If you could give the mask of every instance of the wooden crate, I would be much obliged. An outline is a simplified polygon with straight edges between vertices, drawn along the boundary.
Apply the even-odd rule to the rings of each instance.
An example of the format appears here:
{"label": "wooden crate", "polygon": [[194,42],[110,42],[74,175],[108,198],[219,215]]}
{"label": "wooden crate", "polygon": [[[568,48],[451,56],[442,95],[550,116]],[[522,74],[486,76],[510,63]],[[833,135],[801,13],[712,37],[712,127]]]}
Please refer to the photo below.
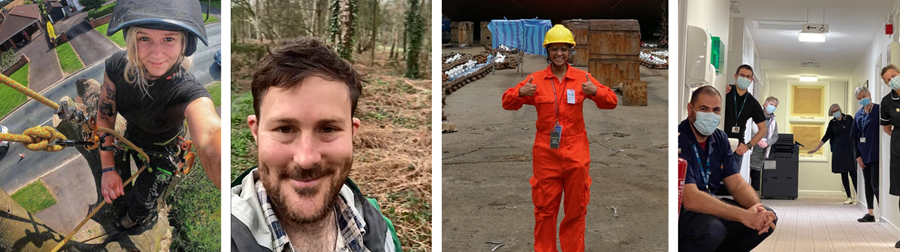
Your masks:
{"label": "wooden crate", "polygon": [[491,46],[492,44],[492,34],[490,30],[488,29],[488,25],[491,21],[484,21],[479,24],[481,25],[480,42],[481,44]]}
{"label": "wooden crate", "polygon": [[589,45],[590,43],[589,37],[590,29],[590,24],[588,20],[565,20],[561,23],[573,33],[576,45]]}
{"label": "wooden crate", "polygon": [[626,106],[647,106],[647,81],[634,81],[632,82],[625,82],[622,92],[623,94],[623,99],[622,104]]}
{"label": "wooden crate", "polygon": [[574,66],[581,67],[585,67],[589,65],[590,53],[590,45],[585,45],[577,44],[575,49],[576,53],[570,56],[570,63]]}
{"label": "wooden crate", "polygon": [[469,21],[459,22],[458,29],[458,44],[461,45],[471,46],[473,42],[474,34],[474,26],[473,22]]}
{"label": "wooden crate", "polygon": [[458,43],[458,22],[451,22],[450,41],[450,43]]}

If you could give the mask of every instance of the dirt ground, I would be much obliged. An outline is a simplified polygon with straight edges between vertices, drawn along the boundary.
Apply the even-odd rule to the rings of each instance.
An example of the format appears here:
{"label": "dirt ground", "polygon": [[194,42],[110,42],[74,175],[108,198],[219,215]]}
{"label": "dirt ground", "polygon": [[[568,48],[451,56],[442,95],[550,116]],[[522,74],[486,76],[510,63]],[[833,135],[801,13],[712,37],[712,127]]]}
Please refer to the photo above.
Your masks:
{"label": "dirt ground", "polygon": [[[533,106],[526,106],[517,111],[505,111],[501,106],[501,98],[506,89],[514,86],[529,73],[546,68],[547,64],[544,56],[526,55],[524,65],[524,76],[512,69],[500,70],[464,87],[448,96],[444,110],[449,122],[456,123],[457,133],[443,133],[443,191],[443,250],[448,251],[488,250],[494,247],[485,242],[500,242],[505,245],[496,251],[529,251],[533,249],[534,208],[528,181],[532,174],[531,154],[535,131],[536,112]],[[586,218],[585,242],[587,251],[667,251],[667,135],[668,71],[641,67],[641,80],[648,82],[648,107],[629,107],[621,105],[622,97],[619,93],[620,105],[613,110],[598,110],[592,101],[585,100],[584,111],[592,159],[590,174],[594,180]],[[443,53],[456,52],[477,53],[484,49],[461,49],[444,48]],[[612,205],[617,209],[618,218],[613,217]],[[561,208],[558,222],[564,216]]]}

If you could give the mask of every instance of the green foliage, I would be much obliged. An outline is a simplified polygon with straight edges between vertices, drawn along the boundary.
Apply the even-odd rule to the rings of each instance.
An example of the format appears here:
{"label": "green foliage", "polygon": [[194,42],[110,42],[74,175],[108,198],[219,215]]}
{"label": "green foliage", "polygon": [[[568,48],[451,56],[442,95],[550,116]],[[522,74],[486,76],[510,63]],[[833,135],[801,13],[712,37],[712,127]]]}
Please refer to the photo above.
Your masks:
{"label": "green foliage", "polygon": [[110,14],[114,11],[115,3],[111,3],[113,4],[103,5],[103,6],[93,10],[89,11],[88,16],[89,18],[94,19]]}
{"label": "green foliage", "polygon": [[18,203],[30,213],[35,213],[56,204],[55,198],[51,195],[49,191],[41,180],[38,180],[22,188],[11,195],[12,199]]}
{"label": "green foliage", "polygon": [[422,42],[425,30],[424,19],[418,12],[419,6],[418,0],[408,0],[410,5],[409,11],[407,12],[406,27],[406,31],[409,35],[409,41],[406,58],[407,60],[407,69],[405,77],[415,79],[420,77],[418,62],[419,54],[422,49]]}
{"label": "green foliage", "polygon": [[206,87],[208,91],[215,106],[216,107],[220,107],[221,105],[221,83],[222,82],[218,81]]}
{"label": "green foliage", "polygon": [[[116,32],[113,36],[107,36],[108,38],[119,46],[121,47],[125,47],[125,42],[123,34],[121,30]],[[108,23],[97,27],[94,29],[96,30],[103,35],[106,36],[109,24]]]}
{"label": "green foliage", "polygon": [[[342,58],[352,62],[353,47],[354,41],[356,37],[355,32],[355,23],[358,18],[358,9],[356,0],[338,0],[333,2],[331,7],[332,13],[329,23],[330,38],[335,45],[335,50]],[[341,17],[342,13],[340,2],[346,1],[350,12],[350,16],[348,22],[344,24]],[[347,29],[347,34],[341,34],[341,33],[345,26]]]}
{"label": "green foliage", "polygon": [[99,8],[107,1],[105,0],[78,0],[81,4],[83,6],[88,9],[94,9]]}
{"label": "green foliage", "polygon": [[4,70],[10,67],[15,63],[21,58],[21,56],[16,54],[17,53],[13,50],[8,50],[0,54],[0,69]]}
{"label": "green foliage", "polygon": [[218,251],[221,245],[221,215],[220,192],[207,177],[202,165],[198,165],[183,178],[166,200],[171,207],[169,218],[170,222],[173,227],[173,241],[171,247],[172,251]]}
{"label": "green foliage", "polygon": [[60,65],[63,71],[67,73],[73,73],[79,70],[84,67],[84,65],[75,52],[70,43],[65,43],[56,47],[56,51],[58,55]]}
{"label": "green foliage", "polygon": [[232,157],[231,174],[231,179],[233,180],[244,171],[256,165],[257,165],[255,141],[249,128],[246,120],[247,116],[254,114],[252,96],[250,92],[238,93],[232,92],[232,99],[231,137],[232,141],[231,152]]}
{"label": "green foliage", "polygon": [[339,28],[339,9],[340,5],[338,0],[334,0],[330,6],[331,16],[329,19],[329,35],[331,43],[338,44]]}
{"label": "green foliage", "polygon": [[[10,111],[20,105],[26,101],[27,96],[11,88],[5,87],[0,88],[0,97],[4,98],[0,100],[0,117],[2,117],[9,113]],[[11,75],[9,77],[19,83],[27,87],[28,83],[29,69],[30,63],[28,63]]]}

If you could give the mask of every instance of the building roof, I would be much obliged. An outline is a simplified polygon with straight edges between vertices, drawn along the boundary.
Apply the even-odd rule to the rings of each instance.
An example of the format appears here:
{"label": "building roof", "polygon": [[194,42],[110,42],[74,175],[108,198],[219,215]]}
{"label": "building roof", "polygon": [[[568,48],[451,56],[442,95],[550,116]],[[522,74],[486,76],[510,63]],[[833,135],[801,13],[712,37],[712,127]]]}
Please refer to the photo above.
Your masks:
{"label": "building roof", "polygon": [[53,1],[49,3],[49,6],[52,8],[50,9],[55,8],[61,8],[65,7],[59,2],[57,1]]}
{"label": "building roof", "polygon": [[29,4],[27,5],[18,5],[13,7],[9,10],[8,15],[13,16],[13,15],[18,16],[31,18],[40,20],[41,18],[39,10],[37,4]]}
{"label": "building roof", "polygon": [[4,19],[0,23],[0,43],[4,43],[13,36],[19,33],[24,29],[36,22],[40,21],[40,16],[38,13],[37,6],[33,4],[29,5],[19,5],[14,7],[6,14]]}

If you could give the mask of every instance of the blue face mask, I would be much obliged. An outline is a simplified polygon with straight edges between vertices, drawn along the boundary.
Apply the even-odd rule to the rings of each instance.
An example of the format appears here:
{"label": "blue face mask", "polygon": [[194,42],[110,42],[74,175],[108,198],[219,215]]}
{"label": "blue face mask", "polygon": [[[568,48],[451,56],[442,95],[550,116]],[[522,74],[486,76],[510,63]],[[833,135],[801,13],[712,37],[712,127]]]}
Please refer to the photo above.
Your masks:
{"label": "blue face mask", "polygon": [[861,106],[866,106],[871,102],[870,98],[867,97],[862,99],[859,101],[859,103]]}
{"label": "blue face mask", "polygon": [[889,85],[892,90],[899,89],[900,89],[900,76],[896,76],[890,80]]}
{"label": "blue face mask", "polygon": [[716,129],[718,125],[720,120],[720,116],[712,112],[703,112],[695,111],[696,117],[695,121],[693,122],[694,126],[700,134],[704,136],[708,136],[712,134]]}
{"label": "blue face mask", "polygon": [[766,110],[768,114],[773,114],[776,109],[776,107],[772,105],[767,105]]}
{"label": "blue face mask", "polygon": [[749,88],[752,82],[748,79],[743,77],[738,77],[736,86],[740,89],[743,90],[745,90]]}
{"label": "blue face mask", "polygon": [[834,119],[839,119],[837,118],[841,117],[841,112],[839,111],[835,112],[833,114]]}

